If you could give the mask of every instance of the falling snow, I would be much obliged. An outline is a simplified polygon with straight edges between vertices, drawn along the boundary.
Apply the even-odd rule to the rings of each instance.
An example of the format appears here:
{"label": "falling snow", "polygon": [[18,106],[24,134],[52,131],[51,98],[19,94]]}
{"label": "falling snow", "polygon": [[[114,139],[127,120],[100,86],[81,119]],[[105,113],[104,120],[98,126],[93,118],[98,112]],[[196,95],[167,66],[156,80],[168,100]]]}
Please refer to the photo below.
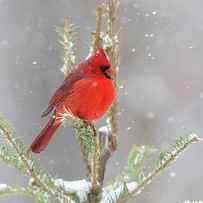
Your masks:
{"label": "falling snow", "polygon": [[172,178],[176,177],[176,173],[175,172],[171,172],[170,175],[171,179]]}
{"label": "falling snow", "polygon": [[33,65],[37,65],[37,61],[33,61],[32,63]]}
{"label": "falling snow", "polygon": [[151,120],[155,118],[156,117],[155,113],[151,112],[148,112],[146,116],[147,118],[147,119]]}
{"label": "falling snow", "polygon": [[201,100],[202,98],[203,100],[203,92],[200,92],[199,96]]}
{"label": "falling snow", "polygon": [[0,190],[4,190],[8,188],[8,185],[6,184],[0,184]]}
{"label": "falling snow", "polygon": [[157,15],[157,11],[152,11],[152,15]]}

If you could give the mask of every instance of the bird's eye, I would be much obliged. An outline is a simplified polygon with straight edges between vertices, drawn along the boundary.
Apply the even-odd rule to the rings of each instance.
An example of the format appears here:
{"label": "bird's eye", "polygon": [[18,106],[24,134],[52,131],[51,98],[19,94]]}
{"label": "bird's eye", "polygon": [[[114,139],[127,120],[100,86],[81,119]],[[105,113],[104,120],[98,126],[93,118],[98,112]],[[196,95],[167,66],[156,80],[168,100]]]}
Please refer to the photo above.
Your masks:
{"label": "bird's eye", "polygon": [[110,68],[110,66],[100,66],[101,71],[104,72]]}

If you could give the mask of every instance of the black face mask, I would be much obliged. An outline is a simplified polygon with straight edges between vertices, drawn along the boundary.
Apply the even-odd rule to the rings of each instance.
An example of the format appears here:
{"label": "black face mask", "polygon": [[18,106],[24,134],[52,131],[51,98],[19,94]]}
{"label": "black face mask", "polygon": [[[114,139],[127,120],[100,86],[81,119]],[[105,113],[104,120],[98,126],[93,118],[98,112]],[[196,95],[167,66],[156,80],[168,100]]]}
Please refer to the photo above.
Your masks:
{"label": "black face mask", "polygon": [[108,79],[112,79],[112,77],[105,71],[107,70],[111,67],[109,66],[100,66],[100,68],[103,73]]}

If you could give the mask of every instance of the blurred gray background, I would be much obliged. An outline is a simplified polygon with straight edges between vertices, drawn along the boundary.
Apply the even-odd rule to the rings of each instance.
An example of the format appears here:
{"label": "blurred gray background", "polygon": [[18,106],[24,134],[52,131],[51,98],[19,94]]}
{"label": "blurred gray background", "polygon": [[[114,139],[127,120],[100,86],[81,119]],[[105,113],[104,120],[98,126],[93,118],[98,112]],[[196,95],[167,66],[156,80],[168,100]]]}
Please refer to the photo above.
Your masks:
{"label": "blurred gray background", "polygon": [[[133,144],[143,145],[148,144],[164,149],[178,136],[193,132],[203,137],[203,59],[202,55],[203,47],[203,0],[149,0],[124,0],[121,4],[121,50],[120,83],[124,86],[120,90],[120,108],[122,113],[120,117],[119,149],[108,164],[106,178],[106,182],[119,173],[126,162],[127,155]],[[0,105],[0,110],[14,125],[19,135],[23,136],[26,143],[30,143],[41,127],[45,124],[46,119],[40,119],[40,114],[47,104],[50,97],[63,80],[63,75],[59,70],[62,65],[62,51],[57,42],[57,35],[54,28],[61,24],[65,16],[70,16],[77,27],[76,53],[78,62],[88,54],[90,39],[90,33],[95,27],[95,16],[96,0],[0,0],[0,90],[1,94]],[[198,144],[188,150],[162,175],[146,188],[140,196],[131,202],[148,203],[179,203],[188,199],[203,200],[203,145]],[[83,178],[85,174],[84,165],[80,158],[79,148],[70,128],[60,130],[52,143],[45,152],[37,156],[42,164],[48,171],[65,179],[70,180]],[[15,169],[7,167],[4,163],[0,163],[0,183],[17,184],[26,184],[27,180],[21,176]],[[32,201],[24,197],[18,196],[0,199],[0,203],[26,203]]]}

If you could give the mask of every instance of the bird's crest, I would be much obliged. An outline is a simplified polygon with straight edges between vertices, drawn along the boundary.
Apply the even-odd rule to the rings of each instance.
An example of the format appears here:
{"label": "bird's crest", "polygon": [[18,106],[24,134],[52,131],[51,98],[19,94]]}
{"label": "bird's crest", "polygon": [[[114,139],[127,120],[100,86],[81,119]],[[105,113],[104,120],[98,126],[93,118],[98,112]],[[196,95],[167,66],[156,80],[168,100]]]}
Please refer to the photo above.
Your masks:
{"label": "bird's crest", "polygon": [[108,57],[105,52],[104,48],[100,45],[97,45],[97,49],[95,54],[92,55],[89,59],[94,66],[98,66],[98,67],[102,65],[105,66],[110,66],[110,63]]}

